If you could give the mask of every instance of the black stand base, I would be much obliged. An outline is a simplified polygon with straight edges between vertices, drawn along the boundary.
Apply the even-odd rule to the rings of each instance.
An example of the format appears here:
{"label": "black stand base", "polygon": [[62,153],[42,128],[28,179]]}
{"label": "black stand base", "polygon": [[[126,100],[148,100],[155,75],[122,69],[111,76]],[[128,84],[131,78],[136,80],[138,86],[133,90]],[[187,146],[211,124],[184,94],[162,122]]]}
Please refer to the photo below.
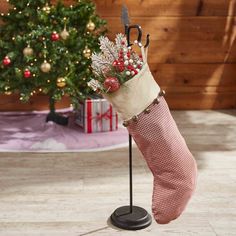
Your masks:
{"label": "black stand base", "polygon": [[143,229],[147,227],[152,224],[152,219],[148,212],[144,209],[140,207],[136,206],[133,206],[132,208],[132,212],[130,212],[130,206],[122,206],[124,207],[120,207],[114,211],[110,218],[113,225],[120,228],[128,230],[138,230]]}
{"label": "black stand base", "polygon": [[65,117],[58,114],[54,112],[51,112],[47,115],[46,122],[51,121],[52,121],[57,124],[65,126],[69,125],[68,124],[68,117]]}

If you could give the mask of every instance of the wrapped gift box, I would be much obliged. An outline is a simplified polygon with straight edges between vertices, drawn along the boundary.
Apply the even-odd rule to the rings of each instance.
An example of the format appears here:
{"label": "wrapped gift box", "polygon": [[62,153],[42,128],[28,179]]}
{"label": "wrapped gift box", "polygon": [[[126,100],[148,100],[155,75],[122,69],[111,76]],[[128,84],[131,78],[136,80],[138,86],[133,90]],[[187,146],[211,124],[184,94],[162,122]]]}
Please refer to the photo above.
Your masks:
{"label": "wrapped gift box", "polygon": [[112,106],[106,99],[97,97],[92,97],[80,102],[79,103],[78,109],[76,112],[76,117],[75,122],[82,128],[83,128],[85,133],[105,132],[117,130],[118,128],[118,117],[117,113]]}

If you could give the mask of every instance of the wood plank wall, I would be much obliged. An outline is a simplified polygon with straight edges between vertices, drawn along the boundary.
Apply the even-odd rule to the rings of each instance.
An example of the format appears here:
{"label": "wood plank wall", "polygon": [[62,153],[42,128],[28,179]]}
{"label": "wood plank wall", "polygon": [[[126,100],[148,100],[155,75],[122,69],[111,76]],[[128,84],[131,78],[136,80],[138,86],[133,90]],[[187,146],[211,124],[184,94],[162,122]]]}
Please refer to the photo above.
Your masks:
{"label": "wood plank wall", "polygon": [[[120,0],[95,0],[98,14],[108,21],[109,37],[113,39],[117,32],[123,32],[123,27],[120,21],[121,6],[124,2],[129,8],[132,23],[136,23],[141,25],[145,34],[150,32],[151,36],[151,43],[149,51],[149,63],[156,80],[167,93],[166,97],[172,109],[211,109],[236,108],[236,44],[235,40],[236,34],[236,0],[128,0],[124,1]],[[67,0],[65,4],[70,4],[74,1]],[[31,107],[36,104],[31,101]]]}

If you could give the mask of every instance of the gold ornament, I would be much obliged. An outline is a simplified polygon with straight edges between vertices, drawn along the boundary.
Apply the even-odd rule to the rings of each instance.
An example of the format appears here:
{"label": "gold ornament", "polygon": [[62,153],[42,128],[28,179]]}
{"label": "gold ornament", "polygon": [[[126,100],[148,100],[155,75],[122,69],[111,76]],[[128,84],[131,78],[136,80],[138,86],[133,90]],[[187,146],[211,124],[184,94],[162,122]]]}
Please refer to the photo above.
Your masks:
{"label": "gold ornament", "polygon": [[49,63],[45,60],[41,65],[40,68],[42,72],[47,73],[51,70],[51,64]]}
{"label": "gold ornament", "polygon": [[29,44],[26,48],[24,48],[23,52],[24,56],[32,56],[33,54],[33,50],[30,46]]}
{"label": "gold ornament", "polygon": [[7,95],[11,95],[12,93],[10,90],[9,92],[10,88],[9,86],[5,86],[4,90],[5,88],[5,92],[3,92]]}
{"label": "gold ornament", "polygon": [[66,79],[62,77],[61,77],[57,79],[57,87],[62,88],[64,88],[66,85]]}
{"label": "gold ornament", "polygon": [[66,26],[60,34],[61,38],[64,40],[65,40],[69,37],[69,33],[66,28]]}
{"label": "gold ornament", "polygon": [[48,4],[47,2],[46,4],[43,8],[43,12],[44,10],[48,15],[51,11],[51,9],[49,5]]}
{"label": "gold ornament", "polygon": [[87,25],[88,26],[86,26],[89,31],[91,31],[95,30],[96,26],[91,20],[90,20]]}
{"label": "gold ornament", "polygon": [[85,56],[88,60],[91,56],[91,49],[90,49],[86,46],[84,50],[83,51],[84,58]]}

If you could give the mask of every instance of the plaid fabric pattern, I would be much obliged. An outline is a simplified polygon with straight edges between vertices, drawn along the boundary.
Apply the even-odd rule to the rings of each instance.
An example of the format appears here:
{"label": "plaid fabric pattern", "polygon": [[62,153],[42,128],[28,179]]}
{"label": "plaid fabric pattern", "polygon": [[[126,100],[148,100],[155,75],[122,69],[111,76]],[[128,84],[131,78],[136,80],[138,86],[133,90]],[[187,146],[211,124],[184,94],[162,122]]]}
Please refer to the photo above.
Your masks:
{"label": "plaid fabric pattern", "polygon": [[154,177],[152,203],[152,209],[154,217],[157,223],[164,224],[168,223],[181,215],[195,190],[197,179],[197,167],[196,162],[189,150],[172,117],[164,97],[160,97],[160,103],[156,104],[152,103],[149,107],[150,111],[149,113],[142,112],[140,115],[139,113],[137,121],[131,119],[127,128],[129,132],[132,136],[143,155]]}

